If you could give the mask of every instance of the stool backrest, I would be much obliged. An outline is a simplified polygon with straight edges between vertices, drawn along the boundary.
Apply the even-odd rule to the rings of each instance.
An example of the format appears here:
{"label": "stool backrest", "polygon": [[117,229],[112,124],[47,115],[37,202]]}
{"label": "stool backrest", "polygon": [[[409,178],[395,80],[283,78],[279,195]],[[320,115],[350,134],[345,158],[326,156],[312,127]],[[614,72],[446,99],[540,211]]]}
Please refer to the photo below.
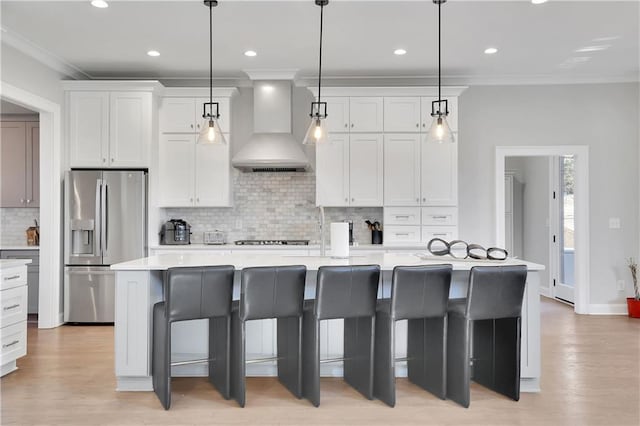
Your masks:
{"label": "stool backrest", "polygon": [[468,319],[475,320],[520,317],[521,313],[527,273],[527,267],[523,265],[517,266],[503,266],[475,267],[471,268],[467,299],[466,315]]}
{"label": "stool backrest", "polygon": [[397,320],[418,318],[441,317],[446,316],[448,303],[452,272],[452,265],[433,265],[429,266],[398,266],[393,269],[391,303],[391,317]]}
{"label": "stool backrest", "polygon": [[375,315],[376,303],[381,268],[377,265],[366,265],[364,266],[324,266],[319,268],[317,276],[315,314],[318,319],[370,317]]}
{"label": "stool backrest", "polygon": [[306,275],[306,266],[281,266],[277,267],[256,267],[242,269],[241,281],[240,319],[244,320],[274,318],[282,318],[302,315],[304,299],[304,290]]}
{"label": "stool backrest", "polygon": [[211,267],[186,267],[170,268],[166,273],[165,302],[167,306],[167,318],[169,322],[185,320],[209,318],[230,315],[233,290],[234,266],[213,266]]}

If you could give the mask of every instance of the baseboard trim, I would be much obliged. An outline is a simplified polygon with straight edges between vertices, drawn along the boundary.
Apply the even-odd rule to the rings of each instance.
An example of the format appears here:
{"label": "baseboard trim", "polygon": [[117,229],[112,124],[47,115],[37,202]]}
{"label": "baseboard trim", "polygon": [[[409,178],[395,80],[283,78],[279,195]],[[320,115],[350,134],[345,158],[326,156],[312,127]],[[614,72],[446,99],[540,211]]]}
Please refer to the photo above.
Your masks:
{"label": "baseboard trim", "polygon": [[138,377],[116,376],[116,391],[134,391],[138,392],[147,391],[153,391],[153,384],[151,376]]}
{"label": "baseboard trim", "polygon": [[593,315],[628,315],[627,304],[590,304],[588,310],[588,314]]}
{"label": "baseboard trim", "polygon": [[545,297],[550,298],[552,297],[550,293],[550,288],[548,287],[540,287],[540,295]]}
{"label": "baseboard trim", "polygon": [[520,391],[527,393],[537,393],[541,392],[540,383],[540,378],[521,378],[520,383]]}

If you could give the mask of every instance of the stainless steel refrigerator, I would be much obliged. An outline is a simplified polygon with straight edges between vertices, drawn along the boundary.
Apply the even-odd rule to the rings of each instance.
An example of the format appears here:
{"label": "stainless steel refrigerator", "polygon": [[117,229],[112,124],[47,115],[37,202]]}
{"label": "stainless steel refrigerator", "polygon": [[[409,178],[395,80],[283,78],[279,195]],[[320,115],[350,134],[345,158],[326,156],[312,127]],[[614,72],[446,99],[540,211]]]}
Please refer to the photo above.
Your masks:
{"label": "stainless steel refrigerator", "polygon": [[95,323],[114,322],[115,284],[115,273],[109,269],[109,265],[147,256],[146,238],[147,196],[147,175],[145,171],[87,170],[73,170],[65,173],[65,219],[64,320],[68,322],[84,322]]}

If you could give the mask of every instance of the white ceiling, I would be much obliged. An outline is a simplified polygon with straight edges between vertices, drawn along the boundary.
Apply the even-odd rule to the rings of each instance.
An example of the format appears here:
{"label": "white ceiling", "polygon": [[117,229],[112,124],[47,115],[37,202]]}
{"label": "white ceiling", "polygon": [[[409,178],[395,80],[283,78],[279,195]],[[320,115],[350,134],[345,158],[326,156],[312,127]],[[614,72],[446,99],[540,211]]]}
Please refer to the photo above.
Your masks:
{"label": "white ceiling", "polygon": [[[535,6],[528,0],[506,1],[473,1],[451,0],[443,6],[443,72],[449,82],[473,83],[478,82],[606,81],[639,80],[639,3],[635,1],[551,1]],[[208,9],[199,1],[111,1],[108,9],[93,8],[88,1],[4,1],[0,2],[4,41],[30,42],[80,70],[90,78],[202,78],[208,76]],[[325,9],[324,75],[330,77],[415,77],[434,76],[437,72],[437,7],[430,1],[332,1]],[[243,69],[299,69],[298,78],[313,77],[317,72],[319,9],[312,1],[260,1],[220,0],[220,5],[214,9],[214,72],[219,77],[246,78]],[[593,45],[611,45],[607,50],[583,53],[574,50]],[[491,45],[500,51],[491,57],[482,52]],[[409,52],[404,56],[396,56],[391,53],[400,46]],[[161,51],[161,57],[151,58],[145,54],[150,49]],[[258,57],[248,58],[242,54],[247,49],[258,51]]]}

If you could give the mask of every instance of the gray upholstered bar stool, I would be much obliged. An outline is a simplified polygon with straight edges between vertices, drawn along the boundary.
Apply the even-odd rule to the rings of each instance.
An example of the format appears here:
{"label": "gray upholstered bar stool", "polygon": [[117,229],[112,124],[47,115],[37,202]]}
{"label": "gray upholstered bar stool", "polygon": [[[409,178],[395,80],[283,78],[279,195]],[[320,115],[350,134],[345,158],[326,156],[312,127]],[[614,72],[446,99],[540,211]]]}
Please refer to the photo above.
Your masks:
{"label": "gray upholstered bar stool", "polygon": [[452,272],[452,265],[433,265],[431,266],[396,266],[393,271],[391,293],[391,299],[378,300],[376,316],[375,361],[374,396],[391,406],[395,406],[395,363],[404,359],[395,359],[395,321],[408,320],[407,355],[408,378],[413,383],[443,399],[446,395],[446,349],[447,309]]}
{"label": "gray upholstered bar stool", "polygon": [[[231,395],[243,408],[245,404],[246,385],[246,364],[277,360],[278,377],[282,384],[298,398],[302,397],[301,345],[302,319],[306,273],[306,266],[282,266],[278,267],[255,267],[242,269],[241,278],[241,294],[239,302],[234,302],[232,316]],[[245,342],[246,341],[246,321],[277,318],[277,356],[273,358],[246,360]]]}
{"label": "gray upholstered bar stool", "polygon": [[[234,266],[217,266],[213,267],[197,267],[171,268],[165,274],[164,301],[156,303],[153,310],[153,333],[152,376],[154,390],[165,409],[169,409],[171,404],[171,366],[201,363],[209,363],[209,381],[218,389],[225,399],[229,399],[229,390],[230,318],[233,286]],[[194,320],[197,319],[209,319],[209,359],[171,363],[171,324],[177,321]]]}
{"label": "gray upholstered bar stool", "polygon": [[452,299],[449,306],[447,364],[447,397],[466,407],[470,404],[470,379],[517,401],[520,395],[521,313],[527,273],[526,265],[521,266],[499,266],[475,267],[471,269],[467,297],[466,299]]}
{"label": "gray upholstered bar stool", "polygon": [[[375,327],[375,309],[381,268],[377,265],[366,266],[327,266],[318,268],[315,300],[306,300],[304,310],[303,353],[303,395],[317,407],[320,403],[320,362],[344,361],[344,380],[369,399],[373,399],[373,382]],[[329,319],[344,319],[344,358],[320,361],[319,321]]]}

